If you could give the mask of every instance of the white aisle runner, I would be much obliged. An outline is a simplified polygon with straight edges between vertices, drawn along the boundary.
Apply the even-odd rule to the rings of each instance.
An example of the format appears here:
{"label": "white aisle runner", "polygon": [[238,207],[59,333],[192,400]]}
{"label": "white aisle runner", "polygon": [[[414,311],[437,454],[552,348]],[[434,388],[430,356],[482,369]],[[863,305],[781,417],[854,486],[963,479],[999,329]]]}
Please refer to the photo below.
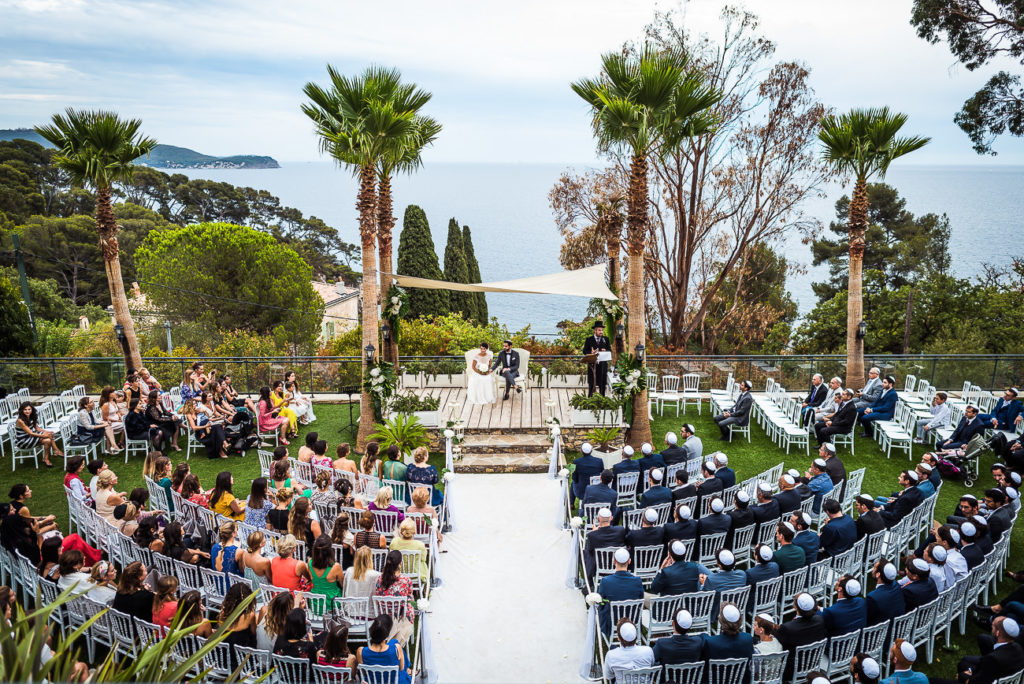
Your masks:
{"label": "white aisle runner", "polygon": [[564,581],[571,536],[555,526],[560,498],[559,482],[541,474],[457,474],[457,531],[446,536],[442,547],[448,550],[439,559],[444,585],[432,591],[430,621],[439,682],[580,682],[577,671],[585,634],[586,612],[579,592],[566,588]]}

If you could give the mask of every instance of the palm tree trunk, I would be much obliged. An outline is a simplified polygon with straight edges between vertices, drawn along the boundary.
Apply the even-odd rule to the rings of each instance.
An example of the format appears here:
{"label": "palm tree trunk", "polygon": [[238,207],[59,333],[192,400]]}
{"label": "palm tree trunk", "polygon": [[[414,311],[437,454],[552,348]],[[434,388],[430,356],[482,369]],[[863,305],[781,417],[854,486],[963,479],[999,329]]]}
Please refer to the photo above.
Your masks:
{"label": "palm tree trunk", "polygon": [[[620,239],[618,234],[621,230],[621,225],[615,224],[609,230],[615,230],[615,235],[608,234],[606,242],[610,288],[621,296],[622,292],[621,286],[620,261]],[[621,322],[621,318],[616,318],[612,323],[613,329],[609,331],[615,341],[613,348],[613,361],[617,361],[619,356],[624,350],[624,340],[618,339],[617,327]]]}
{"label": "palm tree trunk", "polygon": [[[392,283],[392,276],[384,274],[393,272],[393,230],[396,220],[393,214],[393,207],[390,176],[381,176],[379,180],[379,185],[377,191],[377,240],[379,252],[380,284],[380,297],[385,299]],[[398,373],[398,345],[393,331],[388,342],[382,342],[382,356],[384,360],[393,363]]]}
{"label": "palm tree trunk", "polygon": [[132,318],[129,309],[120,266],[118,241],[117,237],[118,227],[112,210],[110,188],[106,187],[97,189],[97,200],[96,223],[100,238],[99,245],[103,256],[115,321],[123,327],[127,348],[124,352],[126,368],[130,370],[139,370],[142,364]]}
{"label": "palm tree trunk", "polygon": [[[628,303],[627,348],[633,350],[637,344],[645,342],[646,323],[645,306],[644,252],[647,233],[647,206],[648,202],[647,181],[647,158],[642,155],[634,155],[632,159],[628,195],[628,224],[627,228],[628,278],[626,289]],[[627,442],[637,450],[643,442],[652,442],[646,389],[633,397],[633,418],[627,434]]]}
{"label": "palm tree trunk", "polygon": [[862,272],[865,247],[865,235],[867,224],[868,199],[865,179],[857,179],[850,206],[849,231],[849,269],[848,292],[847,345],[846,385],[852,389],[860,389],[865,385],[864,366],[864,340],[858,337],[859,324],[863,318]]}
{"label": "palm tree trunk", "polygon": [[[362,342],[364,348],[371,345],[379,350],[378,329],[378,281],[376,251],[376,200],[375,187],[376,175],[372,164],[361,167],[360,176],[360,186],[357,207],[359,214],[362,260],[361,296],[362,300]],[[376,420],[374,413],[372,397],[368,391],[362,390],[360,404],[360,417],[356,448],[360,452],[364,450],[369,435],[373,433]],[[361,378],[365,377],[368,369],[365,352],[361,355],[363,372]]]}

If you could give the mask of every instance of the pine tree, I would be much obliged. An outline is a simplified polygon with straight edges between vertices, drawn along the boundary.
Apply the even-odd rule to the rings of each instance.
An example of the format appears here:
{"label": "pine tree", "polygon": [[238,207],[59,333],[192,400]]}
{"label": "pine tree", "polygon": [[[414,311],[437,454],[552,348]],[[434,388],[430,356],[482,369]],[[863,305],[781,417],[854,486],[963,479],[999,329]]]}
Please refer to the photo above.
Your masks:
{"label": "pine tree", "polygon": [[[444,255],[444,265],[445,281],[456,283],[469,283],[465,252],[463,246],[462,233],[455,218],[451,218],[449,224],[447,242]],[[448,293],[451,312],[460,313],[466,318],[473,318],[475,300],[472,293],[452,290]]]}
{"label": "pine tree", "polygon": [[[431,235],[428,221],[424,211],[416,205],[408,205],[404,215],[397,256],[397,274],[440,280],[444,279]],[[449,304],[448,291],[417,288],[409,288],[409,319],[424,316],[430,317],[444,315],[450,311]]]}
{"label": "pine tree", "polygon": [[[469,226],[463,226],[463,246],[466,258],[469,282],[474,283],[481,283],[482,279],[478,261],[476,257]],[[480,324],[486,324],[488,320],[488,311],[485,293],[481,292],[472,294],[475,302],[473,315],[473,319]]]}

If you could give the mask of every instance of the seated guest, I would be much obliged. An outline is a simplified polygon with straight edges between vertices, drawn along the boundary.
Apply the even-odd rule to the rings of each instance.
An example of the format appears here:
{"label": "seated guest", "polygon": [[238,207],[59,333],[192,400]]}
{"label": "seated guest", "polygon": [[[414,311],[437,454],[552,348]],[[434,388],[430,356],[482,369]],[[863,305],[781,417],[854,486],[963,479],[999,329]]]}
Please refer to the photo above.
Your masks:
{"label": "seated guest", "polygon": [[799,471],[795,468],[791,468],[785,473],[788,475],[794,480],[795,484],[794,488],[801,502],[814,497],[814,493],[804,481]]}
{"label": "seated guest", "polygon": [[783,649],[789,651],[790,655],[787,661],[784,681],[791,679],[795,660],[795,652],[797,647],[805,645],[821,640],[826,635],[824,620],[819,612],[817,603],[813,596],[805,592],[797,595],[794,599],[794,604],[796,615],[794,619],[781,625],[775,634]]}
{"label": "seated guest", "polygon": [[867,618],[867,625],[871,626],[905,614],[907,610],[902,590],[897,581],[898,573],[895,565],[884,558],[880,558],[873,566],[872,574],[876,583],[876,588],[866,596]]}
{"label": "seated guest", "polygon": [[277,549],[278,556],[271,559],[272,585],[294,591],[301,589],[300,579],[304,578],[311,581],[307,565],[295,559],[293,555],[297,547],[297,540],[293,535],[287,534],[278,540]]}
{"label": "seated guest", "polygon": [[740,393],[732,407],[721,414],[712,417],[721,432],[721,441],[731,441],[731,426],[735,425],[741,427],[748,426],[750,414],[753,401],[750,391],[752,387],[750,381],[744,380],[739,383]]}
{"label": "seated guest", "polygon": [[[77,433],[75,437],[75,443],[81,445],[88,445],[102,442],[107,435],[108,445],[107,451],[111,453],[119,453],[121,449],[117,448],[113,430],[106,421],[97,421],[93,413],[95,405],[91,397],[82,397],[79,402]],[[110,434],[105,434],[108,429]]]}
{"label": "seated guest", "polygon": [[855,404],[859,412],[866,408],[876,401],[882,392],[882,383],[880,379],[880,370],[876,367],[872,367],[869,371],[868,380],[863,389],[857,392],[857,396],[855,400]]}
{"label": "seated guest", "polygon": [[637,460],[641,473],[641,478],[646,478],[650,470],[657,468],[664,470],[667,467],[664,460],[660,454],[653,452],[653,448],[651,444],[646,442],[641,445],[641,450],[642,456]]}
{"label": "seated guest", "polygon": [[991,413],[980,415],[979,418],[993,429],[1000,431],[1013,432],[1024,419],[1022,412],[1024,408],[1018,398],[1018,390],[1012,387],[1006,389],[1003,396],[999,398]]}
{"label": "seated guest", "polygon": [[605,656],[604,667],[604,678],[610,682],[615,682],[620,672],[653,667],[655,663],[653,648],[636,644],[640,634],[637,626],[626,618],[620,618],[616,626],[620,646],[610,649]]}
{"label": "seated guest", "polygon": [[660,570],[653,580],[650,589],[650,593],[662,595],[675,595],[694,592],[699,590],[699,582],[700,568],[696,563],[686,560],[687,546],[681,541],[677,540],[669,544],[669,557],[664,561]]}
{"label": "seated guest", "polygon": [[[607,601],[632,600],[644,598],[643,584],[640,578],[627,571],[631,560],[630,552],[625,548],[619,548],[614,554],[613,560],[615,572],[602,578],[598,586],[598,593]],[[609,603],[603,603],[599,610],[600,625],[602,632],[608,637],[611,633],[610,608]]]}
{"label": "seated guest", "polygon": [[659,664],[663,665],[680,664],[692,662],[702,659],[705,638],[703,634],[691,635],[687,633],[692,626],[692,617],[688,610],[682,609],[677,611],[673,619],[673,636],[663,637],[657,640],[653,648],[654,659]]}
{"label": "seated guest", "polygon": [[383,486],[378,489],[375,499],[367,505],[367,511],[393,512],[397,514],[397,522],[404,520],[404,514],[400,508],[393,503],[393,491],[391,486]]}
{"label": "seated guest", "polygon": [[852,432],[858,416],[852,390],[846,389],[839,394],[834,413],[823,415],[814,425],[816,439],[819,446],[826,443],[831,443],[835,434],[847,435]]}
{"label": "seated guest", "polygon": [[746,570],[746,584],[755,587],[758,582],[773,579],[780,576],[780,569],[778,564],[773,560],[774,556],[774,552],[770,546],[766,544],[759,544],[755,547],[753,555],[755,560],[755,566]]}
{"label": "seated guest", "polygon": [[698,525],[696,521],[692,520],[692,512],[688,505],[680,505],[674,508],[674,522],[670,522],[663,526],[663,532],[665,540],[667,544],[674,540],[682,540],[688,542],[695,542],[698,531]]}
{"label": "seated guest", "polygon": [[855,498],[855,507],[858,513],[858,517],[856,521],[857,538],[858,540],[886,529],[886,525],[880,514],[876,509],[876,505],[874,499],[868,494],[861,494]]}
{"label": "seated guest", "polygon": [[723,513],[724,507],[724,503],[721,498],[716,497],[711,500],[708,514],[701,517],[698,522],[698,533],[699,537],[722,533],[728,533],[730,529],[731,521],[729,517]]}
{"label": "seated guest", "polygon": [[879,664],[875,659],[870,657],[865,653],[857,653],[854,657],[850,664],[850,668],[854,684],[877,684],[881,671]]}
{"label": "seated guest", "polygon": [[620,461],[612,466],[612,470],[613,474],[616,478],[625,473],[640,472],[640,465],[638,461],[632,460],[634,449],[628,445],[624,445],[622,452],[622,457]]}
{"label": "seated guest", "polygon": [[824,384],[823,376],[819,373],[813,374],[809,392],[800,405],[801,411],[801,425],[805,425],[813,423],[813,417],[817,408],[824,404],[828,391],[828,387]]}
{"label": "seated guest", "polygon": [[305,611],[300,608],[294,608],[288,614],[282,631],[275,641],[273,648],[273,654],[295,658],[309,659],[311,663],[315,658],[317,647],[310,638],[310,631]]}
{"label": "seated guest", "polygon": [[665,470],[661,468],[653,468],[648,471],[650,484],[641,497],[639,503],[639,507],[643,508],[664,503],[671,503],[672,499],[672,494],[671,490],[662,485]]}
{"label": "seated guest", "polygon": [[755,517],[753,512],[749,506],[750,497],[747,492],[741,490],[736,493],[734,501],[735,506],[734,510],[727,512],[730,519],[730,530],[727,536],[725,546],[728,548],[733,548],[733,542],[735,531],[755,524]]}
{"label": "seated guest", "polygon": [[617,493],[612,487],[614,476],[613,471],[605,469],[600,473],[600,483],[588,485],[585,489],[580,508],[580,515],[583,515],[583,506],[587,504],[604,504],[612,510],[614,515],[616,509]]}
{"label": "seated guest", "polygon": [[826,465],[825,470],[832,482],[834,487],[840,487],[840,499],[845,498],[845,481],[847,477],[846,468],[842,461],[837,455],[835,445],[831,443],[824,443],[819,448],[819,456],[824,459]]}
{"label": "seated guest", "polygon": [[804,549],[792,543],[795,537],[795,527],[790,523],[784,522],[779,524],[776,539],[778,547],[775,551],[773,560],[778,564],[782,574],[805,567],[807,563]]}
{"label": "seated guest", "polygon": [[880,684],[929,684],[929,678],[922,673],[915,672],[911,669],[917,657],[916,649],[910,642],[897,638],[891,649],[890,658],[892,665],[892,673],[890,677],[880,680]]}
{"label": "seated guest", "polygon": [[668,466],[687,462],[687,450],[678,445],[678,436],[673,432],[668,432],[665,436],[665,440],[666,448],[661,451],[661,455],[667,467]]}
{"label": "seated guest", "polygon": [[695,435],[695,430],[693,425],[689,424],[684,424],[681,429],[681,435],[684,441],[682,446],[687,452],[687,463],[694,461],[703,461],[703,445],[701,439]]}
{"label": "seated guest", "polygon": [[986,517],[989,528],[989,535],[995,541],[999,541],[1004,533],[1009,531],[1012,527],[1015,512],[1007,504],[1008,498],[1005,492],[998,488],[991,488],[985,492],[984,503],[989,512]]}
{"label": "seated guest", "polygon": [[955,584],[955,580],[952,575],[952,570],[948,575],[945,566],[947,555],[944,547],[936,543],[931,543],[925,548],[922,556],[923,560],[928,563],[930,580],[934,583],[939,594]]}
{"label": "seated guest", "polygon": [[586,536],[586,543],[584,549],[584,566],[588,577],[593,578],[596,572],[596,549],[614,547],[618,548],[626,546],[626,531],[624,527],[612,525],[613,515],[610,508],[602,508],[598,512],[593,529]]}
{"label": "seated guest", "polygon": [[[820,421],[835,414],[843,399],[842,380],[838,377],[833,377],[829,382],[824,401],[815,409],[813,418],[809,421],[815,424]],[[855,416],[856,412],[854,406],[853,410]],[[852,391],[850,395],[852,397]]]}
{"label": "seated guest", "polygon": [[741,631],[742,623],[742,615],[739,609],[732,603],[724,603],[719,610],[720,633],[716,635],[710,635],[705,638],[704,643],[703,658],[713,660],[733,658],[750,658],[754,652],[753,635]]}
{"label": "seated guest", "polygon": [[589,442],[584,442],[581,446],[582,455],[574,461],[574,469],[571,478],[571,498],[582,500],[586,489],[590,482],[590,478],[601,474],[604,469],[603,460],[592,455],[593,449]]}
{"label": "seated guest", "polygon": [[697,497],[697,488],[695,483],[689,483],[689,475],[686,469],[678,469],[675,474],[675,485],[672,491],[672,498],[673,506],[677,507],[683,500]]}
{"label": "seated guest", "polygon": [[860,411],[860,422],[863,428],[862,438],[873,438],[873,423],[877,421],[892,421],[898,398],[898,394],[895,388],[895,378],[891,375],[885,377],[882,381],[882,392],[878,399],[869,406]]}
{"label": "seated guest", "polygon": [[759,524],[765,523],[774,524],[783,513],[778,502],[772,495],[772,488],[770,484],[766,482],[759,482],[756,488],[756,493],[757,503],[751,509],[755,521]]}
{"label": "seated guest", "polygon": [[856,524],[851,517],[844,514],[838,501],[834,500],[825,501],[823,508],[828,519],[826,524],[821,529],[819,533],[821,547],[820,558],[837,556],[853,547],[857,540]]}
{"label": "seated guest", "polygon": [[403,461],[401,452],[397,445],[390,445],[386,451],[386,460],[382,467],[384,479],[394,481],[405,482],[407,474],[407,467]]}
{"label": "seated guest", "polygon": [[[978,640],[982,651],[980,655],[965,656],[957,665],[958,681],[967,684],[992,684],[999,679],[1013,675],[1020,671],[1024,658],[1024,650],[1018,640],[1020,636],[1020,627],[1016,620],[1006,617],[996,617],[991,623],[991,635],[979,635]],[[945,684],[946,680],[938,680]]]}
{"label": "seated guest", "polygon": [[742,587],[746,585],[747,579],[745,572],[735,568],[735,557],[731,550],[721,548],[716,555],[718,569],[714,571],[709,571],[701,566],[701,572],[698,577],[701,591],[715,591],[719,592]]}
{"label": "seated guest", "polygon": [[170,575],[161,575],[156,582],[156,588],[153,605],[151,622],[166,629],[173,620],[178,608],[178,593],[179,582],[176,576]]}
{"label": "seated guest", "polygon": [[916,422],[915,439],[915,443],[922,444],[933,434],[935,430],[946,427],[950,421],[950,411],[947,401],[948,395],[944,392],[936,392],[929,410],[930,416],[926,418],[918,418]]}
{"label": "seated guest", "polygon": [[812,463],[809,469],[805,474],[803,479],[814,494],[814,501],[812,509],[815,514],[820,513],[822,502],[824,495],[830,493],[834,487],[831,480],[826,471],[826,465],[825,460],[817,457]]}
{"label": "seated guest", "polygon": [[353,559],[353,564],[345,570],[343,582],[342,593],[343,597],[372,597],[376,587],[380,572],[374,569],[372,559],[372,552],[369,547],[364,546],[356,550]]}
{"label": "seated guest", "polygon": [[799,511],[795,511],[792,515],[789,521],[796,531],[793,541],[793,544],[803,549],[805,556],[805,563],[808,565],[817,561],[821,544],[819,535],[814,532],[810,529],[812,521],[810,514]]}
{"label": "seated guest", "polygon": [[960,546],[961,537],[958,530],[948,525],[941,525],[935,531],[936,543],[945,549],[946,557],[944,567],[951,584],[964,578],[969,574],[968,562],[961,553]]}
{"label": "seated guest", "polygon": [[728,457],[723,452],[717,452],[712,458],[715,468],[715,476],[723,481],[723,487],[727,489],[735,485],[736,481],[735,471],[728,467]]}
{"label": "seated guest", "polygon": [[[415,539],[416,526],[412,519],[404,519],[398,527],[398,532],[393,539],[390,545],[390,550],[409,551],[419,551],[418,575],[421,583],[425,585],[429,581],[428,558],[428,552],[423,541]],[[340,565],[336,565],[340,579],[341,569]]]}
{"label": "seated guest", "polygon": [[375,617],[368,629],[368,637],[369,645],[356,650],[352,668],[352,680],[359,680],[359,664],[382,666],[399,666],[397,684],[411,684],[411,669],[405,659],[404,653],[397,639],[389,639],[393,626],[393,620],[390,615],[384,614]]}
{"label": "seated guest", "polygon": [[898,480],[903,489],[894,497],[889,499],[880,513],[887,526],[891,528],[912,512],[923,499],[922,491],[917,488],[918,476],[916,471],[908,470],[902,472]]}
{"label": "seated guest", "polygon": [[978,434],[983,434],[987,426],[985,422],[980,418],[978,408],[972,405],[965,408],[964,415],[948,439],[940,441],[936,446],[938,451],[953,450],[961,448],[969,442],[972,437]]}
{"label": "seated guest", "polygon": [[935,584],[930,580],[930,569],[925,559],[908,557],[905,570],[908,581],[902,585],[902,589],[906,610],[910,611],[917,607],[928,603],[938,597],[938,592]]}
{"label": "seated guest", "polygon": [[701,471],[704,479],[696,486],[696,495],[701,498],[718,494],[724,490],[724,486],[723,481],[719,478],[714,477],[715,467],[713,461],[707,460],[702,464]]}
{"label": "seated guest", "polygon": [[626,544],[630,549],[631,553],[635,555],[636,549],[649,546],[662,546],[664,542],[663,528],[657,525],[658,513],[654,508],[646,508],[641,516],[641,528],[629,530],[626,535]]}
{"label": "seated guest", "polygon": [[979,514],[971,517],[970,521],[974,526],[976,530],[976,535],[973,542],[980,548],[983,553],[987,556],[994,550],[994,543],[990,535],[988,526],[984,517]]}
{"label": "seated guest", "polygon": [[405,608],[404,615],[400,609],[398,615],[392,615],[395,619],[392,634],[404,647],[413,632],[412,621],[415,615],[412,603],[413,597],[413,590],[411,578],[402,573],[403,556],[400,551],[392,550],[387,553],[383,569],[378,579],[374,592],[374,597],[396,598],[405,599],[404,604]]}
{"label": "seated guest", "polygon": [[[430,503],[434,506],[440,506],[443,501],[443,494],[437,486],[440,478],[435,466],[428,463],[429,452],[426,447],[417,447],[413,452],[413,464],[408,466],[406,473],[406,481],[412,485],[430,485],[431,489]],[[350,464],[353,473],[356,465],[345,457],[344,462]],[[338,469],[336,464],[334,469]],[[339,458],[341,453],[339,449]]]}
{"label": "seated guest", "polygon": [[154,595],[145,584],[147,573],[145,566],[140,561],[133,561],[125,566],[121,574],[117,592],[111,605],[113,609],[143,620],[152,621],[153,615],[153,603]]}
{"label": "seated guest", "polygon": [[861,629],[866,626],[867,616],[867,607],[865,599],[861,597],[861,583],[851,575],[844,575],[837,580],[834,588],[836,599],[833,604],[822,611],[822,616],[824,620],[828,636],[839,636]]}
{"label": "seated guest", "polygon": [[765,613],[761,613],[755,616],[753,634],[758,639],[754,645],[754,649],[755,653],[765,655],[763,654],[781,653],[783,649],[779,641],[775,637],[779,625],[775,623],[771,615]]}
{"label": "seated guest", "polygon": [[788,473],[784,473],[780,478],[779,483],[779,492],[773,496],[773,500],[778,504],[780,516],[800,509],[802,498],[796,490],[797,479]]}
{"label": "seated guest", "polygon": [[925,463],[919,463],[915,468],[918,478],[917,488],[922,492],[922,498],[926,499],[936,493],[936,490],[930,479],[933,470],[931,466]]}

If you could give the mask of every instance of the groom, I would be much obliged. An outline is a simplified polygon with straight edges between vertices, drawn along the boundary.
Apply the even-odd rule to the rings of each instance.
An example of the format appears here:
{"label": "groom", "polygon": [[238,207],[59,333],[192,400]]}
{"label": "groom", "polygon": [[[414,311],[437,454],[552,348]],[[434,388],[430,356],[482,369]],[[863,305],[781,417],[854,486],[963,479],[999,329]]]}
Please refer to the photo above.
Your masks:
{"label": "groom", "polygon": [[495,359],[492,370],[501,368],[500,374],[505,380],[505,391],[502,399],[506,401],[509,397],[509,392],[512,386],[516,385],[516,392],[521,394],[522,388],[515,383],[519,370],[520,358],[518,352],[512,349],[512,343],[508,340],[504,340],[502,350]]}

